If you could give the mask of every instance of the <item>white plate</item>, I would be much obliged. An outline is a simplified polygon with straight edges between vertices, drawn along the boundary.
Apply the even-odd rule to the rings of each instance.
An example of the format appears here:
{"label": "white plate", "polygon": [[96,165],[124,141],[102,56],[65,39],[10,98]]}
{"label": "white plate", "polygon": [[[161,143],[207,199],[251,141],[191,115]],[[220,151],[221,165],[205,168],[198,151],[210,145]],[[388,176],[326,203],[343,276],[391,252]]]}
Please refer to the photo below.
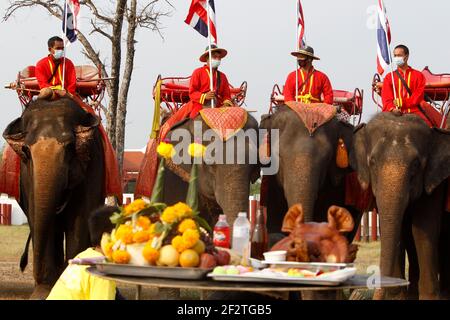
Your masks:
{"label": "white plate", "polygon": [[354,264],[338,263],[328,263],[308,262],[304,262],[282,261],[268,261],[264,260],[266,261],[261,261],[262,264],[267,265],[283,267],[303,268],[306,269],[316,268],[335,269],[342,269],[352,267],[354,266]]}
{"label": "white plate", "polygon": [[344,269],[338,270],[328,274],[324,274],[313,278],[303,278],[286,276],[285,274],[274,272],[265,272],[263,271],[251,272],[239,275],[220,275],[209,273],[207,276],[217,281],[251,282],[274,283],[299,284],[327,286],[337,286],[356,275],[356,268],[346,268]]}

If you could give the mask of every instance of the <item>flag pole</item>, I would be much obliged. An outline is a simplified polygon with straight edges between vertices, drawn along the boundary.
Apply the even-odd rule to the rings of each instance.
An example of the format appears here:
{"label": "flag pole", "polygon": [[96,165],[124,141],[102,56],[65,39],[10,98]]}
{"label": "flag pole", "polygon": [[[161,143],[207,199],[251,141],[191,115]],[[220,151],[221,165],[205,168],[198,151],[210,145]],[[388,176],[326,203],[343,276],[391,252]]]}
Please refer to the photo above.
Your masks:
{"label": "flag pole", "polygon": [[[208,31],[208,37],[209,55],[209,59],[210,79],[210,91],[214,91],[213,78],[213,71],[211,61],[212,63],[212,55],[211,40],[210,13],[210,7],[209,0],[207,0],[207,11]],[[215,106],[215,101],[214,97],[211,101],[211,107],[214,108]]]}
{"label": "flag pole", "polygon": [[63,91],[65,88],[65,74],[66,56],[66,43],[67,25],[67,0],[65,0],[65,4],[64,23],[64,29],[66,30],[63,30],[64,48],[63,63],[63,67],[62,80],[61,78],[62,83],[61,83]]}
{"label": "flag pole", "polygon": [[[299,18],[299,12],[300,8],[299,5],[299,0],[297,0],[296,21],[296,46],[297,52],[298,52],[300,48],[299,41],[300,41],[299,36],[299,22],[298,24]],[[299,87],[298,83],[299,77],[299,70],[298,72],[299,67],[298,63],[298,59],[297,58],[295,59],[296,69],[295,67],[296,73],[296,90],[295,101],[298,102]]]}
{"label": "flag pole", "polygon": [[[393,89],[394,99],[397,100],[397,95],[395,89],[394,71],[393,66],[393,61],[392,56],[388,30],[387,30],[389,26],[385,23],[388,21],[387,16],[387,11],[383,0],[381,0],[381,2],[383,6],[384,20],[384,24],[386,27],[385,34],[386,32],[386,42],[388,47],[390,63],[391,74]],[[399,109],[398,106],[397,109]]]}

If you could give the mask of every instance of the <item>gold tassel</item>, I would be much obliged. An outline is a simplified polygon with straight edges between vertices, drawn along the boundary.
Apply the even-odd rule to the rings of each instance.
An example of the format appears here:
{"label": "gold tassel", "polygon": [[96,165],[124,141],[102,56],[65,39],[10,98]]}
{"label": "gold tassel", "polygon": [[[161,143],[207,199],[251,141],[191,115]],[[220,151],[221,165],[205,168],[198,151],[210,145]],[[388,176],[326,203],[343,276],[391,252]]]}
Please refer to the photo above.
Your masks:
{"label": "gold tassel", "polygon": [[348,167],[349,165],[348,152],[345,145],[344,141],[340,138],[338,142],[338,145],[336,155],[336,164],[338,168],[344,169]]}

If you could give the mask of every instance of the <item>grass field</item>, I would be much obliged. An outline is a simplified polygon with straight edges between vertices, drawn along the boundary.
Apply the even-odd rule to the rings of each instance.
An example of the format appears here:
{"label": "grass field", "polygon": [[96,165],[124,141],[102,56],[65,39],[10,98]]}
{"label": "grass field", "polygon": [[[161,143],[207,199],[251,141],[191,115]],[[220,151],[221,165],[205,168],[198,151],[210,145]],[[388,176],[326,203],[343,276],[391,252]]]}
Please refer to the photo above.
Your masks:
{"label": "grass field", "polygon": [[[25,272],[21,273],[19,269],[19,263],[28,235],[29,230],[28,226],[0,226],[0,299],[27,299],[33,290],[33,280],[31,267],[32,259],[31,250],[29,256],[29,265]],[[379,242],[373,242],[371,243],[358,243],[359,249],[355,263],[360,274],[366,274],[368,266],[379,265],[379,255],[380,249]],[[143,288],[142,298],[147,299],[158,299],[159,295],[157,289],[147,288]],[[134,299],[134,287],[120,284],[119,288],[123,294],[128,299]],[[199,299],[199,292],[193,291],[181,290],[181,299]]]}

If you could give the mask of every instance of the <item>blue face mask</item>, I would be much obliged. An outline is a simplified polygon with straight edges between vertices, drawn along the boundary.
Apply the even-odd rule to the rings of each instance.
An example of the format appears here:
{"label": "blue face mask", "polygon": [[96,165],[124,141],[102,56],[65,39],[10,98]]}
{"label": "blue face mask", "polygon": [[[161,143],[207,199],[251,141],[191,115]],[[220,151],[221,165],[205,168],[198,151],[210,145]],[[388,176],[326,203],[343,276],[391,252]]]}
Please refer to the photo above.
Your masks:
{"label": "blue face mask", "polygon": [[213,59],[212,58],[211,63],[212,68],[217,69],[220,65],[221,64],[221,60]]}
{"label": "blue face mask", "polygon": [[400,67],[404,65],[405,63],[404,57],[393,57],[394,66],[395,65]]}
{"label": "blue face mask", "polygon": [[57,60],[58,60],[64,57],[64,50],[55,50],[55,54],[54,52],[53,57]]}

